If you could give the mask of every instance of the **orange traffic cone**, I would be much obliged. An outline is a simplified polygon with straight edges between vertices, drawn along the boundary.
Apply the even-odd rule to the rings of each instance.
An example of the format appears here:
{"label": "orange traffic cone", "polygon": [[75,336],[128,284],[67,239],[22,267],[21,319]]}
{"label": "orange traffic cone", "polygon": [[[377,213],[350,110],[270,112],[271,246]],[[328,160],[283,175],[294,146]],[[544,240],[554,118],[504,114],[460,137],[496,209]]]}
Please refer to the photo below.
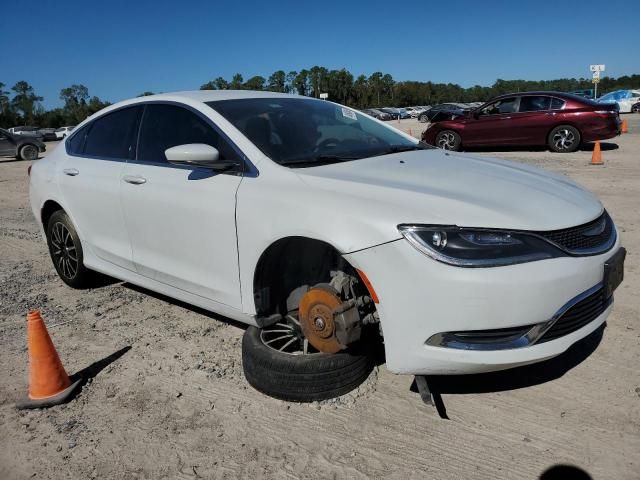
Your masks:
{"label": "orange traffic cone", "polygon": [[592,154],[591,165],[603,165],[603,161],[602,160],[600,142],[596,140]]}
{"label": "orange traffic cone", "polygon": [[626,119],[624,119],[622,120],[621,129],[621,133],[628,133],[628,123]]}
{"label": "orange traffic cone", "polygon": [[29,389],[28,398],[18,402],[16,406],[20,409],[49,407],[67,401],[81,382],[81,378],[72,383],[61,362],[49,335],[43,320],[38,310],[31,310],[27,316],[27,324],[29,359]]}

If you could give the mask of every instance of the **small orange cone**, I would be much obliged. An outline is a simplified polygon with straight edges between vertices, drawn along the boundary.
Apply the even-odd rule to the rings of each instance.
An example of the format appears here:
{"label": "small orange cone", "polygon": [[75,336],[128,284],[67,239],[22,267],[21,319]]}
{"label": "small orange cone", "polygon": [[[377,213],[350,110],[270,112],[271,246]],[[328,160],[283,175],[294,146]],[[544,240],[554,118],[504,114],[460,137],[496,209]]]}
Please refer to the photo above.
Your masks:
{"label": "small orange cone", "polygon": [[41,408],[55,405],[65,402],[79,385],[81,378],[72,383],[61,362],[41,316],[39,310],[31,310],[27,316],[27,324],[29,359],[29,389],[28,398],[17,403],[16,407],[20,409],[35,408]]}
{"label": "small orange cone", "polygon": [[591,165],[603,165],[603,161],[602,160],[600,142],[596,140],[592,154]]}
{"label": "small orange cone", "polygon": [[622,120],[621,129],[621,133],[628,133],[628,123],[626,119],[624,119]]}
{"label": "small orange cone", "polygon": [[408,132],[410,136],[414,136],[412,134],[412,129],[410,128]]}

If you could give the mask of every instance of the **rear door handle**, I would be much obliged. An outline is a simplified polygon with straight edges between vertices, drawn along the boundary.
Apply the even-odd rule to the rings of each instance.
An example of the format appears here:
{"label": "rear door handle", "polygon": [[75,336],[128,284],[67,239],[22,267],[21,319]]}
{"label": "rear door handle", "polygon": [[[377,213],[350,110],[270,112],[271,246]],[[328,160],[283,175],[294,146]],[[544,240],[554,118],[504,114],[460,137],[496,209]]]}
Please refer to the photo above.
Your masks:
{"label": "rear door handle", "polygon": [[139,176],[125,175],[124,177],[123,175],[123,180],[128,183],[136,185],[140,185],[146,183],[146,178]]}
{"label": "rear door handle", "polygon": [[64,174],[70,176],[76,176],[80,173],[78,169],[72,168],[67,168],[63,170]]}

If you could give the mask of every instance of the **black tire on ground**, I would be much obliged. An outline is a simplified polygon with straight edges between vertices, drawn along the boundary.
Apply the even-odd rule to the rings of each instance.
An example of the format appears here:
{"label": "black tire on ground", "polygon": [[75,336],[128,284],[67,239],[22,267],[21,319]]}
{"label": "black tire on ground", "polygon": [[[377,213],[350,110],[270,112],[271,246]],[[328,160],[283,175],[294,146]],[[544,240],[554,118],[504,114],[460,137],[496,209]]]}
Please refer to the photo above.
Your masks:
{"label": "black tire on ground", "polygon": [[318,401],[333,398],[347,393],[362,383],[368,376],[374,366],[373,355],[368,352],[342,352],[334,354],[318,353],[303,355],[295,355],[276,351],[263,343],[260,336],[260,329],[252,326],[245,331],[242,343],[242,360],[245,377],[253,387],[265,394],[282,400],[304,402]]}
{"label": "black tire on ground", "polygon": [[445,150],[458,151],[460,150],[462,141],[460,135],[456,132],[452,130],[443,130],[436,135],[435,142],[435,146]]}
{"label": "black tire on ground", "polygon": [[39,151],[38,147],[32,144],[26,144],[21,146],[18,153],[18,157],[23,160],[32,161],[38,158]]}
{"label": "black tire on ground", "polygon": [[423,115],[419,115],[418,118],[419,122],[424,123],[428,122],[428,116],[425,114],[421,114]]}
{"label": "black tire on ground", "polygon": [[95,277],[94,272],[86,268],[83,263],[83,251],[81,243],[76,231],[70,219],[64,211],[58,210],[51,215],[46,228],[46,234],[49,251],[52,261],[57,272],[61,279],[68,285],[74,288],[79,289],[91,287]]}
{"label": "black tire on ground", "polygon": [[579,147],[581,143],[581,134],[575,127],[568,125],[561,125],[554,128],[550,133],[548,137],[548,144],[550,149],[555,152],[562,153],[568,153],[576,151]]}

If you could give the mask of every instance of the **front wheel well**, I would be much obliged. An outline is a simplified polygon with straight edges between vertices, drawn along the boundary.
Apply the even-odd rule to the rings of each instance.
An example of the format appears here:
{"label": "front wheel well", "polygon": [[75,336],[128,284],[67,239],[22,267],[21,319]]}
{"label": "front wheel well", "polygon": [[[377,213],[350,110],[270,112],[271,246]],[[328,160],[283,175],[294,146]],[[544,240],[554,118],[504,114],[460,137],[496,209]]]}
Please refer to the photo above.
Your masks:
{"label": "front wheel well", "polygon": [[58,203],[52,200],[47,200],[44,204],[41,210],[41,219],[43,227],[46,231],[49,220],[54,213],[59,210],[65,210]]}
{"label": "front wheel well", "polygon": [[355,269],[346,261],[335,247],[323,241],[306,237],[294,236],[280,239],[269,246],[262,254],[255,269],[253,291],[256,311],[259,316],[266,316],[276,313],[286,313],[286,301],[289,294],[295,289],[303,285],[312,285],[320,283],[328,283],[331,279],[331,272],[339,270],[349,274],[357,275]]}

